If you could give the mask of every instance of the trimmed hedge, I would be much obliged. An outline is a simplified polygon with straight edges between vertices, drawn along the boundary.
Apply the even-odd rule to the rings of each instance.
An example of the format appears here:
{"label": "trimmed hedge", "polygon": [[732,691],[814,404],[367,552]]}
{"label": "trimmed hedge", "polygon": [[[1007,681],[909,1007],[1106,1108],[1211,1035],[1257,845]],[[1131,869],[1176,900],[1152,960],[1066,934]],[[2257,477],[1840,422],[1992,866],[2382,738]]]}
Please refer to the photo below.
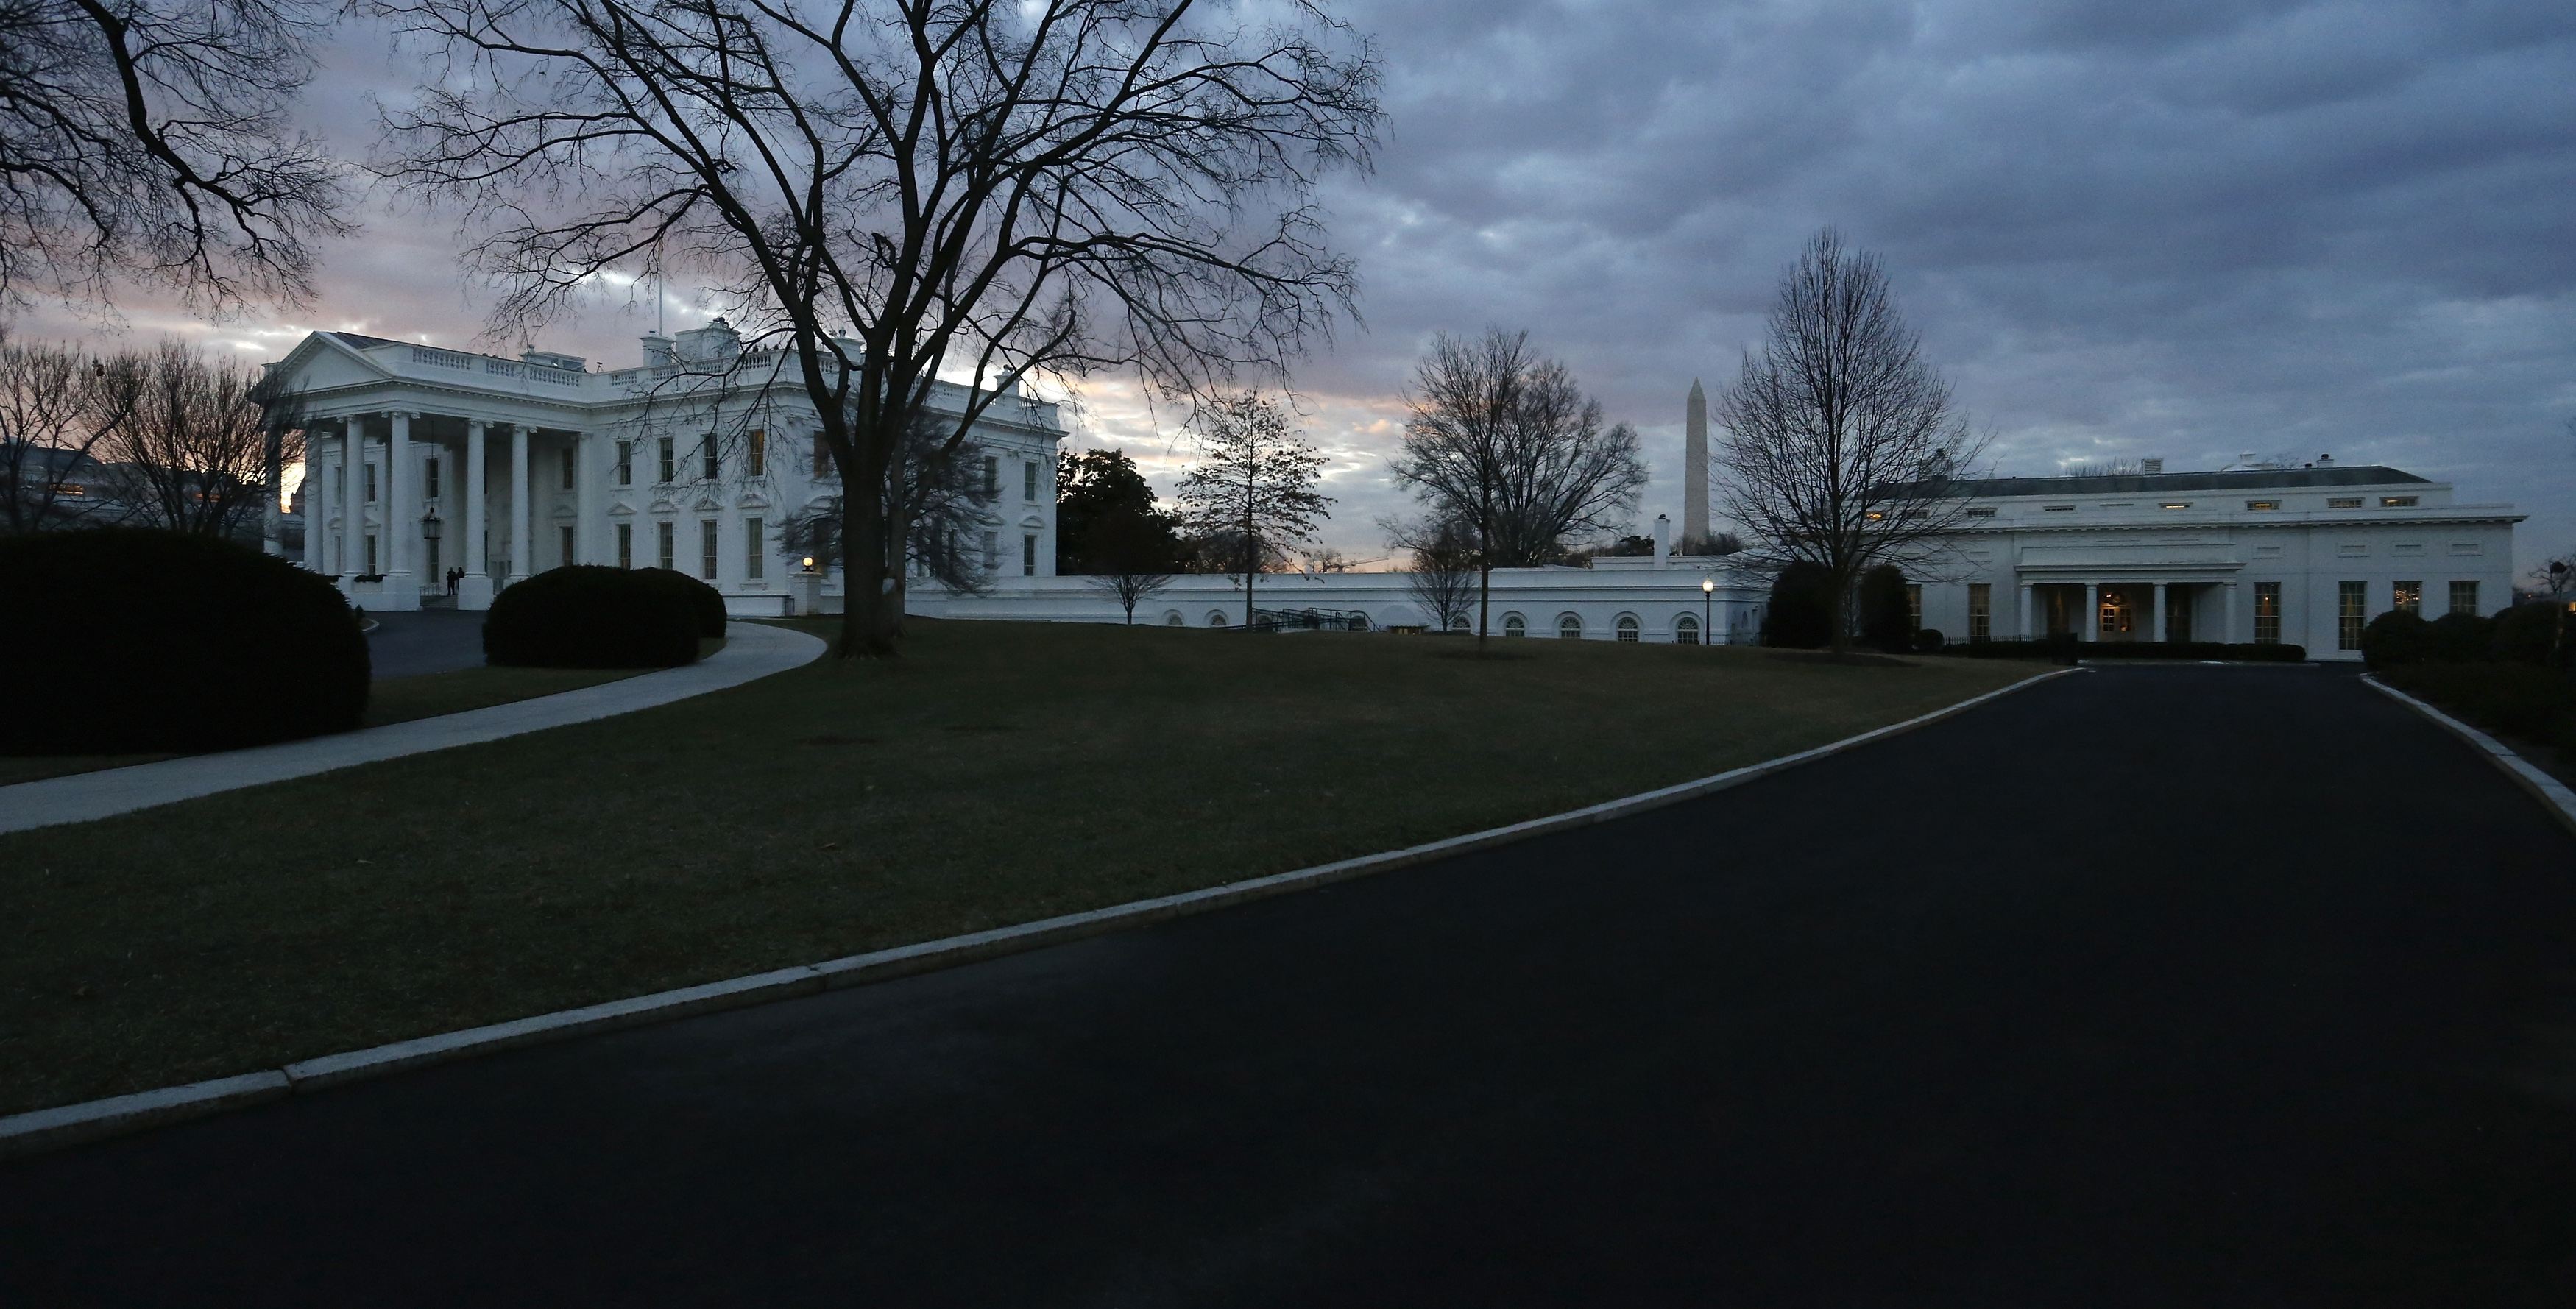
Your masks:
{"label": "trimmed hedge", "polygon": [[593,565],[570,565],[543,572],[508,587],[497,596],[483,624],[483,644],[488,662],[501,665],[592,668],[673,667],[696,661],[701,620],[684,592],[643,575],[662,570],[631,570]]}
{"label": "trimmed hedge", "polygon": [[358,727],[368,700],[371,665],[359,620],[332,582],[276,557],[221,539],[161,531],[111,529],[59,532],[0,538],[0,609],[9,635],[0,644],[0,684],[8,687],[14,703],[0,718],[0,755],[221,750],[344,731]]}
{"label": "trimmed hedge", "polygon": [[1858,579],[1856,612],[1861,642],[1888,654],[1904,654],[1912,651],[1914,631],[1905,577],[1895,565],[1879,564],[1864,571]]}
{"label": "trimmed hedge", "polygon": [[2361,647],[2366,665],[2375,671],[2397,665],[2420,663],[2431,658],[2436,647],[2433,625],[2410,609],[2391,609],[2370,620],[2362,632]]}
{"label": "trimmed hedge", "polygon": [[2393,666],[2380,674],[2389,684],[2431,702],[2483,728],[2534,743],[2576,752],[2576,677],[2535,663],[2491,661],[2472,663],[2431,662]]}
{"label": "trimmed hedge", "polygon": [[654,567],[632,571],[649,585],[658,587],[679,598],[688,605],[697,625],[698,634],[712,639],[725,636],[727,616],[722,594],[713,586],[676,570]]}
{"label": "trimmed hedge", "polygon": [[2548,664],[2554,642],[2563,662],[2576,662],[2576,637],[2561,639],[2558,635],[2561,623],[2565,623],[2569,632],[2576,633],[2576,621],[2562,614],[2557,605],[2547,601],[2521,604],[2502,612],[2493,619],[2492,652],[2496,659],[2535,664]]}
{"label": "trimmed hedge", "polygon": [[1811,649],[1827,645],[1831,637],[1831,616],[1830,573],[1821,565],[1799,560],[1786,565],[1774,579],[1765,616],[1762,641],[1766,646]]}
{"label": "trimmed hedge", "polygon": [[1982,658],[2049,658],[2069,663],[2081,657],[2184,661],[2305,662],[2308,654],[2301,645],[2204,642],[2080,642],[2067,634],[2040,640],[1983,641],[1951,644],[1941,652],[1948,655]]}

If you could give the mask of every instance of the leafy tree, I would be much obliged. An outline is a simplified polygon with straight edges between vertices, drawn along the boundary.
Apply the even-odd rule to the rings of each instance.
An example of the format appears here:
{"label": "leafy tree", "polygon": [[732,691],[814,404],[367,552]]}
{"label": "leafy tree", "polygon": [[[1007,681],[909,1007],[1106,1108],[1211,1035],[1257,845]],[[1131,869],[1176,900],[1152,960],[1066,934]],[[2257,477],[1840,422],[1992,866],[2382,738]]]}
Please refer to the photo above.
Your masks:
{"label": "leafy tree", "polygon": [[1159,530],[1164,563],[1174,562],[1180,549],[1175,519],[1158,507],[1156,494],[1123,449],[1094,449],[1059,453],[1057,488],[1057,572],[1068,575],[1109,572],[1103,548],[1095,539],[1104,528],[1114,527],[1120,553],[1130,553]]}
{"label": "leafy tree", "polygon": [[1195,421],[1205,456],[1182,481],[1179,492],[1183,523],[1201,542],[1200,559],[1243,577],[1246,627],[1252,624],[1255,578],[1268,559],[1307,541],[1334,501],[1315,489],[1321,477],[1324,458],[1288,426],[1288,414],[1283,404],[1248,391],[1221,398],[1203,408]]}

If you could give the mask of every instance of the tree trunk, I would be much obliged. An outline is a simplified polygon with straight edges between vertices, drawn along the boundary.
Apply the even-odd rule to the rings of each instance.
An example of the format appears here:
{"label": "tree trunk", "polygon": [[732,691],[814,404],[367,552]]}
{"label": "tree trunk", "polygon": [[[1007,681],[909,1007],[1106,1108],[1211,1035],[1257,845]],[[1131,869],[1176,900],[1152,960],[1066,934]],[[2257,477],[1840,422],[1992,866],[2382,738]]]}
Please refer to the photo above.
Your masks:
{"label": "tree trunk", "polygon": [[843,511],[841,556],[844,570],[844,619],[836,654],[841,657],[895,658],[895,638],[900,626],[902,598],[885,568],[886,551],[881,547],[886,524],[881,483],[869,490],[858,469],[846,469]]}

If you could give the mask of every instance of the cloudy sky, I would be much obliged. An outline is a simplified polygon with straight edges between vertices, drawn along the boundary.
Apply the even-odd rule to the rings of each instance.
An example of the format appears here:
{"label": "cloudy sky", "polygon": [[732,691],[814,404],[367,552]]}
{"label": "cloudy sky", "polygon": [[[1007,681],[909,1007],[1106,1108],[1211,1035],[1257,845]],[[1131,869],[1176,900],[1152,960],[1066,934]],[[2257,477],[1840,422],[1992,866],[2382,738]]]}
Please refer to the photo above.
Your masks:
{"label": "cloudy sky", "polygon": [[[1434,332],[1524,327],[1646,438],[1656,479],[1639,516],[1679,512],[1681,402],[1694,376],[1721,387],[1758,331],[1780,267],[1823,224],[1887,258],[1902,305],[1977,422],[1996,430],[1995,471],[2039,475],[2073,462],[2160,455],[2171,469],[2218,468],[2251,454],[2388,463],[2457,484],[2463,502],[2513,501],[2532,516],[2516,536],[2524,566],[2576,544],[2576,4],[2527,0],[2268,2],[2261,0],[1957,0],[1947,3],[1545,3],[1534,0],[1376,0],[1341,8],[1384,47],[1388,133],[1375,173],[1330,188],[1336,242],[1362,257],[1364,324],[1303,372],[1309,435],[1332,454],[1336,518],[1324,541],[1362,560],[1382,554],[1373,520],[1403,505],[1383,475],[1411,365]],[[453,221],[374,202],[363,235],[326,251],[320,298],[308,313],[210,326],[129,298],[122,331],[192,333],[270,359],[313,326],[474,345],[484,303],[457,278]],[[376,31],[343,29],[307,107],[313,122],[361,154],[370,141],[368,92],[409,83]],[[1113,383],[1088,396],[1078,440],[1130,448],[1166,492],[1190,448]],[[540,344],[631,363],[640,316],[604,310]],[[94,329],[57,314],[23,325],[62,335]]]}

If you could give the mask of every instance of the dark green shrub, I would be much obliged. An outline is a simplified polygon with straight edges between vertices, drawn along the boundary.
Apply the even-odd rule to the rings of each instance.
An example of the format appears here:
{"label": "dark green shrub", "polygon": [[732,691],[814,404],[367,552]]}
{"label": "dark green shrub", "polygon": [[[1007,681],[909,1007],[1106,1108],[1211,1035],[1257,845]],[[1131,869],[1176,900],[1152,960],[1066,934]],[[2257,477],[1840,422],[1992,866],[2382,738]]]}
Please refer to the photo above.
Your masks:
{"label": "dark green shrub", "polygon": [[2530,663],[2488,661],[2473,663],[2429,663],[2391,668],[2383,676],[2389,684],[2426,700],[2482,728],[2527,742],[2576,751],[2576,681],[2565,673]]}
{"label": "dark green shrub", "polygon": [[2070,663],[2082,658],[2193,661],[2267,662],[2305,663],[2308,654],[2301,645],[2203,642],[2080,642],[2071,635],[2062,633],[2039,640],[2000,640],[1949,645],[1943,653],[1958,657],[2012,659],[2050,659]]}
{"label": "dark green shrub", "polygon": [[2365,663],[2372,669],[2377,669],[2426,662],[2436,648],[2432,626],[2412,609],[2392,609],[2370,620],[2362,632],[2361,647]]}
{"label": "dark green shrub", "polygon": [[2432,621],[2430,658],[2436,661],[2456,663],[2484,661],[2490,657],[2494,624],[2490,619],[2466,612],[2452,612]]}
{"label": "dark green shrub", "polygon": [[306,737],[358,727],[367,703],[371,669],[366,641],[347,603],[330,581],[278,558],[220,539],[160,531],[101,530],[0,537],[0,607],[8,632],[0,647],[0,684],[9,687],[14,703],[0,718],[0,754],[218,750]]}
{"label": "dark green shrub", "polygon": [[697,659],[699,620],[684,592],[643,575],[657,570],[629,570],[591,565],[572,565],[549,570],[510,586],[496,598],[482,628],[487,661],[503,665],[600,668],[669,667],[692,663]]}
{"label": "dark green shrub", "polygon": [[2558,643],[2560,658],[2568,659],[2570,646],[2561,642],[2558,631],[2563,618],[2560,608],[2552,602],[2543,601],[2519,605],[2501,612],[2493,621],[2492,653],[2494,657],[2506,661],[2539,664],[2549,663],[2554,643]]}
{"label": "dark green shrub", "polygon": [[1946,638],[1939,630],[1926,628],[1915,633],[1913,647],[1916,652],[1925,653],[1938,653],[1944,648]]}
{"label": "dark green shrub", "polygon": [[713,586],[675,570],[655,567],[635,570],[636,575],[647,583],[683,599],[688,605],[696,623],[699,636],[718,638],[725,636],[727,616],[721,593]]}
{"label": "dark green shrub", "polygon": [[1914,630],[1906,583],[1902,571],[1892,565],[1882,564],[1865,570],[1859,579],[1857,613],[1862,642],[1884,652],[1901,655],[1911,649]]}
{"label": "dark green shrub", "polygon": [[1831,637],[1830,573],[1821,565],[1800,560],[1786,565],[1774,579],[1763,630],[1764,645],[1792,648],[1816,648],[1826,645]]}

